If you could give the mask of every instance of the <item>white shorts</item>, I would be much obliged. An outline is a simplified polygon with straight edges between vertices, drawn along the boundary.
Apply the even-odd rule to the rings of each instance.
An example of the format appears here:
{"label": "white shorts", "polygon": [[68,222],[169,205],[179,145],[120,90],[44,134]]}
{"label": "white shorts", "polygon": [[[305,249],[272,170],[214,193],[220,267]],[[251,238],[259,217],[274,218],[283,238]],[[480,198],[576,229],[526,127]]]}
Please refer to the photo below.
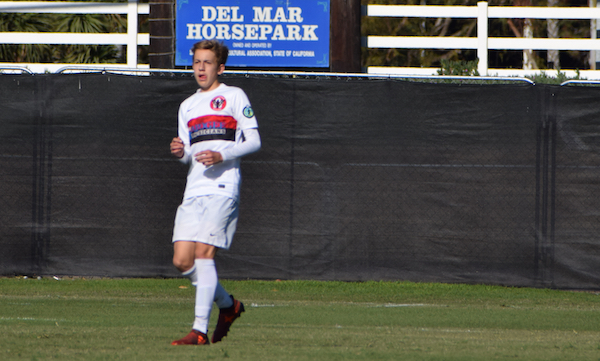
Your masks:
{"label": "white shorts", "polygon": [[173,234],[173,242],[180,241],[191,241],[203,243],[224,249],[229,249],[236,229],[238,217],[238,203],[233,199],[229,197],[218,195],[208,195],[183,200],[182,204],[178,207],[175,219]]}

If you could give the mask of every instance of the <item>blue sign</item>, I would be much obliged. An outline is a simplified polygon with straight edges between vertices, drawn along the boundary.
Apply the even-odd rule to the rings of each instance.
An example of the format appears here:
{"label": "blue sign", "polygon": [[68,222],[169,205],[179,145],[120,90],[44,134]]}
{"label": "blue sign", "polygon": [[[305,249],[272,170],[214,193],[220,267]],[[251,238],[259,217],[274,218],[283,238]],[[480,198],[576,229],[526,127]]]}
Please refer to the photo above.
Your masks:
{"label": "blue sign", "polygon": [[329,0],[177,0],[176,29],[176,55],[175,64],[179,66],[191,66],[193,57],[190,51],[194,43],[206,39],[217,39],[229,47],[228,66],[243,67],[329,67],[329,45],[330,17]]}

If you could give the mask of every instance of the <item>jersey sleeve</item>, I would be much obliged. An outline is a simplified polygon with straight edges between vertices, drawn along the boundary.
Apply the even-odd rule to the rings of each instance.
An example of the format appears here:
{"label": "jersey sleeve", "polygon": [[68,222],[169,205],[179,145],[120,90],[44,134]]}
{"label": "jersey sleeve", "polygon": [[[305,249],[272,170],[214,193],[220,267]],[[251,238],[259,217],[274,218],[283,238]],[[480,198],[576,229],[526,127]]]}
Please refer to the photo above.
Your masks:
{"label": "jersey sleeve", "polygon": [[235,101],[236,107],[234,110],[234,118],[236,118],[242,141],[238,141],[235,145],[226,149],[221,152],[224,161],[242,157],[257,151],[261,148],[261,143],[260,136],[258,132],[258,126],[256,118],[248,97],[242,89],[238,88]]}
{"label": "jersey sleeve", "polygon": [[243,90],[239,89],[239,91],[237,95],[238,99],[237,104],[237,108],[235,111],[235,117],[239,124],[239,129],[243,130],[255,128],[258,128],[258,124],[252,107],[248,98],[246,94]]}
{"label": "jersey sleeve", "polygon": [[183,163],[189,163],[191,159],[191,148],[189,130],[187,125],[187,121],[185,118],[185,105],[181,103],[178,113],[178,137],[183,141],[184,145],[184,156],[178,160]]}
{"label": "jersey sleeve", "polygon": [[221,154],[224,161],[242,157],[249,154],[256,152],[261,148],[261,141],[258,129],[254,128],[249,128],[244,131],[244,141],[222,151]]}

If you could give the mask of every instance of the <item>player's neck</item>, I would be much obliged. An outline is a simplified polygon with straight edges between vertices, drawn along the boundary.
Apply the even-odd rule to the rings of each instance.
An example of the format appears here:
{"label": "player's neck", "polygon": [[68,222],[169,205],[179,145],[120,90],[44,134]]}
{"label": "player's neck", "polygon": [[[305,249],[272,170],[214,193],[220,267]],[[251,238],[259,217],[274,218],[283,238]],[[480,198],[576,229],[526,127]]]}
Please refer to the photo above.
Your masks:
{"label": "player's neck", "polygon": [[215,81],[211,86],[206,89],[201,87],[200,88],[201,92],[205,93],[213,91],[220,87],[221,83],[219,81]]}

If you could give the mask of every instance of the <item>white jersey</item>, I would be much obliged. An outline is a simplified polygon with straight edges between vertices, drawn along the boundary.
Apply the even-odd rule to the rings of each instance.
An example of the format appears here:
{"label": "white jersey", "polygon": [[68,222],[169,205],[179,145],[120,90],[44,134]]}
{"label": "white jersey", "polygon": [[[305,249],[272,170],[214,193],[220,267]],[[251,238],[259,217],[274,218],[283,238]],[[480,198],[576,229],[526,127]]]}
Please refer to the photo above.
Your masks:
{"label": "white jersey", "polygon": [[221,84],[214,90],[206,92],[199,90],[180,104],[178,116],[178,134],[185,146],[185,154],[182,161],[190,164],[186,187],[184,194],[184,199],[205,195],[218,194],[238,199],[241,182],[240,162],[242,158],[226,159],[221,163],[207,167],[195,160],[194,155],[201,151],[208,150],[222,153],[229,148],[244,141],[243,130],[259,127],[249,101],[244,91],[237,87]]}

